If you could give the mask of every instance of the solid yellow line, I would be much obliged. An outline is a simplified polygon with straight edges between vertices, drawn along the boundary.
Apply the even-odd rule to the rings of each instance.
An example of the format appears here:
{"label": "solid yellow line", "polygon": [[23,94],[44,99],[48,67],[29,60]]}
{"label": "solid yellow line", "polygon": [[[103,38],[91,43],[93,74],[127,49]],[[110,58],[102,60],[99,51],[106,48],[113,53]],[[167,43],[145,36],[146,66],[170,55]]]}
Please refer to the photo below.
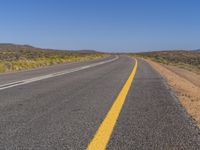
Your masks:
{"label": "solid yellow line", "polygon": [[115,125],[122,108],[129,90],[130,88],[134,77],[137,69],[137,60],[135,60],[135,65],[128,79],[124,85],[118,96],[114,102],[111,108],[107,114],[105,118],[101,124],[93,138],[89,144],[87,148],[87,150],[105,150],[108,143],[114,127]]}

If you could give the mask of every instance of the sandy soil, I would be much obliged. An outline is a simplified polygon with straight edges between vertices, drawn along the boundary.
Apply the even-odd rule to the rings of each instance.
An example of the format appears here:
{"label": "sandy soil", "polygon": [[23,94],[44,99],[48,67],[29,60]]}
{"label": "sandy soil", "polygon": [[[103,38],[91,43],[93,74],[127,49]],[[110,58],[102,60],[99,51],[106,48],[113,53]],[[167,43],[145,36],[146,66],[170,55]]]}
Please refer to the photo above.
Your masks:
{"label": "sandy soil", "polygon": [[176,93],[182,105],[184,106],[188,113],[192,117],[199,127],[200,127],[200,75],[198,75],[192,72],[176,67],[177,66],[162,65],[158,63],[149,60],[145,60],[150,64],[152,65],[154,69],[158,71],[167,81],[169,85]]}
{"label": "sandy soil", "polygon": [[193,72],[180,68],[176,66],[169,65],[165,65],[165,67],[178,75],[186,79],[191,82],[195,85],[199,87],[200,87],[200,75],[197,74]]}

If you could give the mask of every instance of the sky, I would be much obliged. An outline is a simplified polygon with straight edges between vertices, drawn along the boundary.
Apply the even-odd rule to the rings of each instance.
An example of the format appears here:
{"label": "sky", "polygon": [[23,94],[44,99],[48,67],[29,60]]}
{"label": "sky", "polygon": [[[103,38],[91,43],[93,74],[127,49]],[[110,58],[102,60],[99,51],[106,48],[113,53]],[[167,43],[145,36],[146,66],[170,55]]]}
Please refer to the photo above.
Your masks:
{"label": "sky", "polygon": [[190,49],[200,49],[200,0],[0,0],[0,43],[4,43],[27,44],[44,48],[67,49],[73,50],[82,49],[93,49],[112,52],[132,52],[156,50]]}

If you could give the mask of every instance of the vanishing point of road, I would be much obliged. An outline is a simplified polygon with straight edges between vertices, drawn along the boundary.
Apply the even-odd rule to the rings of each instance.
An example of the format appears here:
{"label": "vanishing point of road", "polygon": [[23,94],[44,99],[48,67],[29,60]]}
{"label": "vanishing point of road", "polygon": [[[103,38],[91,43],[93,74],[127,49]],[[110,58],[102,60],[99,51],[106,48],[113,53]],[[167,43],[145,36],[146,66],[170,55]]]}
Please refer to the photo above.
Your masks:
{"label": "vanishing point of road", "polygon": [[0,150],[52,150],[56,149],[60,150],[64,149],[77,150],[81,149],[96,150],[108,149],[113,150],[156,149],[156,150],[183,149],[192,149],[196,150],[200,149],[200,140],[199,129],[195,127],[191,120],[163,79],[148,63],[141,59],[136,60],[126,56],[111,56],[111,57],[93,61],[60,65],[27,71],[12,73],[0,74]]}

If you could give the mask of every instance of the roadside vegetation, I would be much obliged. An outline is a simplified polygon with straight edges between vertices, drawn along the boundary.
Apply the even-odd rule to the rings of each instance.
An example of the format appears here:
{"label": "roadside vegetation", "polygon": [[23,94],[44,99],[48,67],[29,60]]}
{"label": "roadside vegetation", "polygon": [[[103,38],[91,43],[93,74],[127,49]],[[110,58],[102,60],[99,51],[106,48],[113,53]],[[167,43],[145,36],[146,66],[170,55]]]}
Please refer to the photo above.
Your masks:
{"label": "roadside vegetation", "polygon": [[0,73],[7,72],[17,71],[22,70],[26,70],[36,68],[53,65],[57,64],[75,62],[93,60],[93,59],[102,58],[107,56],[107,54],[97,52],[93,51],[68,51],[58,50],[44,49],[36,48],[31,46],[25,45],[4,44],[0,44]]}
{"label": "roadside vegetation", "polygon": [[152,52],[138,53],[133,55],[141,57],[148,59],[150,59],[156,62],[163,64],[170,65],[174,65],[194,72],[200,74],[200,52],[198,51],[161,51],[157,52]]}

